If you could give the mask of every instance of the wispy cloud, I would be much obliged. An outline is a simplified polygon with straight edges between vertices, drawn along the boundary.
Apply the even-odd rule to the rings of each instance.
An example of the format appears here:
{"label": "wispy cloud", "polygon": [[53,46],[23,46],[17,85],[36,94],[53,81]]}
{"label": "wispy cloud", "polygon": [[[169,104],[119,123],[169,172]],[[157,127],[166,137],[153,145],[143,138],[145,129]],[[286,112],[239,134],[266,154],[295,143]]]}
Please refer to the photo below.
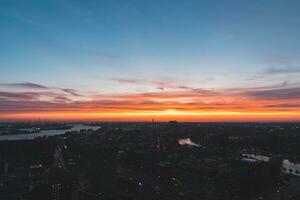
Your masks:
{"label": "wispy cloud", "polygon": [[267,68],[259,73],[253,74],[245,78],[246,81],[262,81],[268,79],[273,79],[275,75],[277,79],[279,76],[282,80],[287,79],[290,81],[285,80],[284,83],[289,83],[289,84],[294,81],[298,81],[294,79],[288,78],[286,77],[290,77],[296,75],[300,73],[300,67],[295,67],[271,67]]}
{"label": "wispy cloud", "polygon": [[82,96],[76,91],[78,90],[72,89],[60,89],[63,91],[74,96]]}
{"label": "wispy cloud", "polygon": [[77,96],[77,97],[81,96],[75,89],[65,88],[54,87],[46,86],[39,84],[28,82],[24,82],[22,83],[0,83],[0,89],[9,89],[9,91],[16,89],[19,90],[23,91],[26,90],[35,91],[35,93],[33,92],[30,94],[41,94],[43,93],[39,93],[44,91],[43,95],[44,94],[51,94],[51,92],[54,93],[61,93],[61,92],[65,93],[69,95]]}
{"label": "wispy cloud", "polygon": [[20,93],[12,92],[0,92],[0,98],[5,99],[9,99],[15,101],[20,100],[24,100],[31,101],[36,99],[40,96],[39,93],[29,92],[18,92]]}
{"label": "wispy cloud", "polygon": [[157,89],[162,90],[167,89],[186,90],[193,90],[197,91],[199,89],[186,85],[177,83],[173,81],[152,80],[143,79],[139,79],[121,78],[112,78],[110,79],[119,83],[127,84],[142,85],[151,86]]}
{"label": "wispy cloud", "polygon": [[[0,92],[0,113],[2,113],[2,117],[11,113],[52,112],[50,113],[61,112],[90,113],[111,114],[121,115],[125,113],[162,113],[172,111],[195,114],[204,112],[213,113],[224,112],[222,113],[231,112],[245,113],[254,112],[270,112],[279,111],[283,112],[287,111],[300,112],[300,86],[295,86],[291,87],[285,84],[281,85],[241,88],[213,89],[194,88],[182,86],[176,86],[171,85],[172,90],[163,90],[155,92],[147,92],[120,94],[116,93],[110,94],[93,93],[89,94],[71,89],[59,89],[51,90],[52,87],[42,86],[48,91],[30,92],[26,92],[28,84],[24,88],[22,83],[23,92]],[[132,83],[139,83],[143,80],[129,80],[125,79],[120,81]],[[78,94],[88,100],[77,99]],[[148,83],[156,86],[157,82]]]}
{"label": "wispy cloud", "polygon": [[25,83],[0,83],[0,87],[9,87],[14,88],[29,89],[27,88],[32,89],[48,89],[48,87],[38,84],[27,82],[23,82]]}
{"label": "wispy cloud", "polygon": [[290,65],[296,61],[296,59],[292,57],[281,55],[270,55],[272,56],[268,56],[264,58],[264,62],[269,65],[282,65],[280,66],[286,65],[286,66]]}
{"label": "wispy cloud", "polygon": [[277,104],[267,105],[265,106],[271,108],[275,108],[284,109],[289,108],[291,109],[300,108],[300,103],[298,104],[290,104],[286,103],[288,104]]}
{"label": "wispy cloud", "polygon": [[285,67],[271,67],[266,69],[264,73],[265,74],[269,75],[284,74],[296,73],[300,73],[300,67],[291,66],[287,66]]}
{"label": "wispy cloud", "polygon": [[257,99],[299,99],[300,101],[300,87],[297,87],[293,88],[288,88],[276,89],[262,90],[245,92],[246,96]]}

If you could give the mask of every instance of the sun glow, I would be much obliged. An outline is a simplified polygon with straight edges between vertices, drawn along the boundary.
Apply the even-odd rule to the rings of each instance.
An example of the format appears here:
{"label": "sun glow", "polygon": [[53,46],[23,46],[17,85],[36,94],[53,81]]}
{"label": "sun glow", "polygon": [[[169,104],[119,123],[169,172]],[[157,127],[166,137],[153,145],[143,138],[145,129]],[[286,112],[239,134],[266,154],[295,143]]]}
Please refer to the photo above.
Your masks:
{"label": "sun glow", "polygon": [[118,111],[110,112],[95,112],[91,111],[79,112],[32,112],[14,113],[10,113],[6,115],[1,115],[0,120],[35,120],[39,118],[41,119],[54,120],[87,120],[110,121],[151,121],[153,118],[160,121],[178,120],[183,121],[279,121],[295,121],[300,120],[300,112],[250,112],[228,111],[185,111],[177,110],[169,109],[171,110],[159,111],[152,111],[116,112]]}

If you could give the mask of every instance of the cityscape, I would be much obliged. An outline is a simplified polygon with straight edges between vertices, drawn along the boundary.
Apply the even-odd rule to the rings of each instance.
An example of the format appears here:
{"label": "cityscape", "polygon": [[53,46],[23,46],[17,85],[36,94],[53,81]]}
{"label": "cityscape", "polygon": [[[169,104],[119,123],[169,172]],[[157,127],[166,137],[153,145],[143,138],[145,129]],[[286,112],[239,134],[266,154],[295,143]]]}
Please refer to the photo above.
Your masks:
{"label": "cityscape", "polygon": [[300,200],[300,11],[300,1],[293,0],[110,0],[0,0],[0,200]]}
{"label": "cityscape", "polygon": [[[45,199],[75,199],[79,200],[112,199],[220,199],[228,200],[235,199],[270,199],[274,200],[289,199],[299,199],[300,195],[300,148],[299,123],[188,123],[173,121],[162,123],[153,121],[148,123],[117,122],[78,124],[56,124],[43,122],[27,123],[5,123],[1,124],[0,148],[1,152],[0,199],[30,199],[34,200]],[[55,136],[49,129],[58,129]]]}

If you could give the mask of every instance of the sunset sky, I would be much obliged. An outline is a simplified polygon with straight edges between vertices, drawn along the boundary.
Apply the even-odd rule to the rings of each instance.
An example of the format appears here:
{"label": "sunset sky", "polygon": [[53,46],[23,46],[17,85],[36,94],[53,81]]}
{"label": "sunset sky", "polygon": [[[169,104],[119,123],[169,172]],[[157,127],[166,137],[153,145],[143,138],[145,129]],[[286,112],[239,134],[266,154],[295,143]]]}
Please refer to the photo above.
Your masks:
{"label": "sunset sky", "polygon": [[45,119],[52,120],[144,121],[167,121],[171,120],[188,121],[300,121],[300,0],[253,0],[249,1],[185,0],[22,0],[0,0],[0,121]]}

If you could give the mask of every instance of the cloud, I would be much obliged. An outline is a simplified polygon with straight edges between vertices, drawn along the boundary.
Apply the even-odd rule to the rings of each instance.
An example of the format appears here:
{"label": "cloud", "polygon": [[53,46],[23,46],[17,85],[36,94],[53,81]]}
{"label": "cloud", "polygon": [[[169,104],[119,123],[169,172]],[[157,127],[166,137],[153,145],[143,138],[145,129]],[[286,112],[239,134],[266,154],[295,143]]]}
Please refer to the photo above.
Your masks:
{"label": "cloud", "polygon": [[286,88],[274,89],[264,90],[260,90],[245,92],[245,95],[251,98],[260,99],[299,99],[300,101],[300,87],[296,87],[292,88]]}
{"label": "cloud", "polygon": [[29,89],[48,89],[48,87],[42,85],[29,82],[25,82],[21,83],[0,83],[0,87],[7,87],[14,88]]}
{"label": "cloud", "polygon": [[286,66],[288,67],[275,67],[267,68],[264,73],[265,74],[269,75],[284,74],[299,73],[300,73],[300,67],[290,66]]}
{"label": "cloud", "polygon": [[249,81],[264,80],[267,78],[272,78],[272,76],[285,75],[291,75],[300,73],[300,66],[278,66],[276,67],[270,67],[263,70],[255,74],[250,75],[249,77],[245,78],[245,80]]}
{"label": "cloud", "polygon": [[25,112],[42,112],[46,111],[48,112],[67,111],[79,111],[76,108],[67,106],[65,102],[50,102],[37,100],[35,101],[25,101],[27,100],[19,101],[13,101],[2,99],[0,99],[0,113],[2,112],[6,113]]}
{"label": "cloud", "polygon": [[69,102],[72,100],[68,98],[63,96],[58,96],[54,98],[54,102],[58,102],[62,103]]}
{"label": "cloud", "polygon": [[286,56],[278,55],[272,55],[274,56],[269,56],[264,59],[265,63],[273,65],[288,65],[292,64],[295,60],[294,58]]}
{"label": "cloud", "polygon": [[110,79],[119,83],[123,83],[136,84],[146,84],[145,82],[140,79],[131,79],[117,78],[112,78]]}
{"label": "cloud", "polygon": [[[30,82],[24,82],[22,83],[0,83],[0,88],[7,89],[5,90],[9,89],[9,91],[12,91],[14,89],[23,91],[26,90],[34,91],[37,95],[37,92],[44,92],[43,96],[44,95],[48,95],[47,94],[51,96],[55,96],[54,92],[55,93],[57,93],[57,95],[61,95],[60,93],[62,92],[67,94],[69,95],[76,96],[78,97],[83,95],[79,94],[77,90],[68,88],[51,87],[38,84]],[[51,94],[52,93],[54,94]]]}
{"label": "cloud", "polygon": [[142,85],[151,86],[159,90],[171,89],[180,90],[194,90],[196,91],[205,90],[203,89],[196,88],[189,86],[176,83],[173,81],[169,81],[153,80],[137,79],[115,78],[111,78],[111,80],[112,80],[119,83],[128,84]]}
{"label": "cloud", "polygon": [[[277,85],[243,88],[212,89],[194,88],[178,85],[172,90],[162,90],[155,92],[140,92],[121,94],[115,93],[111,94],[89,93],[85,93],[72,89],[65,89],[43,86],[48,91],[22,92],[8,92],[0,91],[0,111],[2,118],[10,113],[35,113],[33,112],[53,113],[58,112],[67,113],[71,112],[79,115],[81,113],[99,113],[99,115],[113,114],[120,115],[126,113],[129,115],[133,113],[181,113],[192,113],[192,115],[197,115],[197,113],[217,113],[236,112],[240,113],[255,112],[291,111],[300,113],[300,86],[294,85],[290,85],[285,83]],[[138,82],[141,80],[120,80],[127,82]],[[24,90],[29,89],[27,84],[21,84]],[[82,98],[75,96],[79,94]]]}
{"label": "cloud", "polygon": [[58,102],[68,102],[72,101],[72,100],[64,95],[50,91],[51,92],[6,92],[0,91],[0,99],[4,100],[15,101],[25,101],[29,102],[32,101],[39,101]]}
{"label": "cloud", "polygon": [[275,108],[284,109],[288,108],[286,109],[291,109],[300,108],[300,103],[298,104],[290,104],[286,103],[288,104],[279,104],[267,105],[264,107]]}
{"label": "cloud", "polygon": [[4,99],[2,98],[9,99],[14,101],[21,100],[25,100],[30,101],[38,98],[39,97],[39,93],[29,92],[22,92],[18,93],[8,92],[0,92],[0,98]]}
{"label": "cloud", "polygon": [[82,96],[76,92],[78,91],[74,89],[73,89],[60,89],[63,91],[69,94],[76,96]]}

